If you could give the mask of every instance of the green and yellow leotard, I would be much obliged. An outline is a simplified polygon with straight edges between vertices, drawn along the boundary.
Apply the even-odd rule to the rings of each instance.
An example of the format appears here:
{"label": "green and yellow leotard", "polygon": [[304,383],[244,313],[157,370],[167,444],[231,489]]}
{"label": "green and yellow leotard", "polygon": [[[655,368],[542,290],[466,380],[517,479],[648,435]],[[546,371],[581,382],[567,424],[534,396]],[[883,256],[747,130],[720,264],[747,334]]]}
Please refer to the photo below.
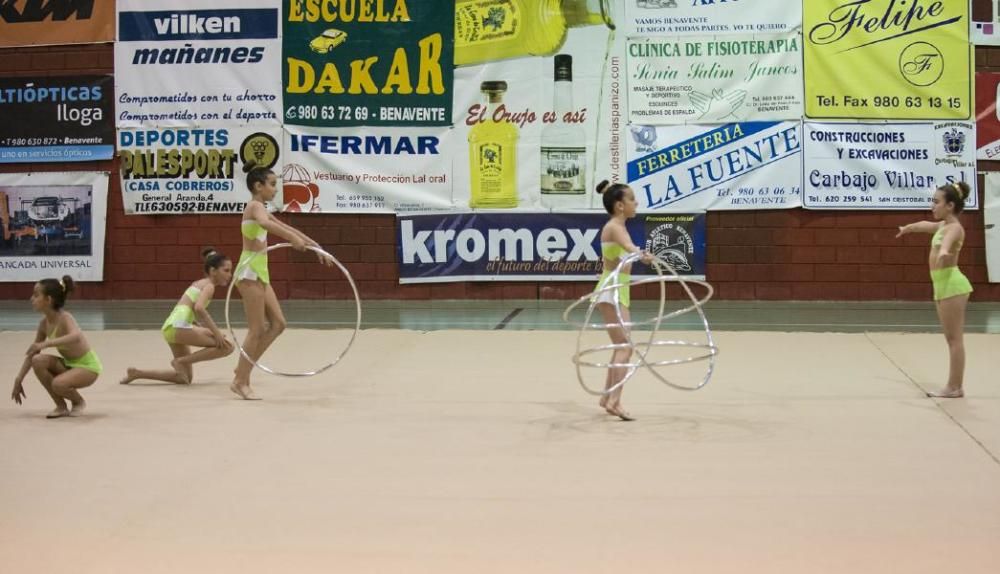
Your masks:
{"label": "green and yellow leotard", "polygon": [[[952,297],[969,294],[973,291],[971,284],[957,266],[929,270],[933,286],[934,299],[938,301]],[[943,241],[944,226],[941,226],[933,236],[931,240],[932,247],[939,247]],[[955,252],[958,253],[962,246],[961,241],[955,245]]]}
{"label": "green and yellow leotard", "polygon": [[[57,350],[63,363],[68,369],[77,368],[82,368],[93,372],[98,375],[103,371],[103,366],[99,358],[92,349],[82,356],[74,359],[66,357],[62,348],[56,347]],[[47,336],[47,340],[53,340],[56,336],[57,327]]]}
{"label": "green and yellow leotard", "polygon": [[176,337],[176,329],[183,328],[189,329],[193,327],[195,319],[195,315],[193,305],[197,301],[201,291],[200,288],[191,285],[183,294],[193,303],[190,305],[180,302],[176,305],[161,327],[161,331],[164,338],[169,344],[174,344]]}
{"label": "green and yellow leotard", "polygon": [[[630,289],[629,287],[631,279],[630,274],[622,273],[617,276],[617,286],[618,299],[621,304],[627,308],[630,304]],[[607,260],[617,260],[624,256],[628,253],[624,247],[615,242],[601,242],[602,257]],[[608,290],[596,295],[597,303],[605,303],[614,304],[614,290]],[[606,282],[611,274],[611,270],[605,269],[600,277],[596,287],[595,292],[602,287],[607,286]]]}
{"label": "green and yellow leotard", "polygon": [[[257,252],[249,250],[242,250],[235,274],[235,280],[258,280],[265,284],[269,284],[268,256],[266,252]],[[260,241],[266,244],[267,238],[267,231],[257,222],[253,220],[242,220],[241,225],[241,234],[247,239]]]}

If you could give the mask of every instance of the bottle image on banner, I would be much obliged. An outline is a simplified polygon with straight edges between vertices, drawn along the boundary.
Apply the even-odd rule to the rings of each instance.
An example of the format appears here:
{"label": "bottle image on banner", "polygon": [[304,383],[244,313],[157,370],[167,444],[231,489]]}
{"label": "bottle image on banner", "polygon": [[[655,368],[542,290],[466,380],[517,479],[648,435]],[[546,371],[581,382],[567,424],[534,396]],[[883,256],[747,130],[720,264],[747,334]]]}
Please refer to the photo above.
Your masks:
{"label": "bottle image on banner", "polygon": [[543,205],[550,208],[569,207],[587,207],[581,198],[585,195],[586,163],[586,135],[582,125],[566,123],[563,118],[573,110],[572,77],[572,55],[560,54],[554,57],[554,104],[553,109],[556,115],[556,122],[545,126],[541,135],[541,196]]}
{"label": "bottle image on banner", "polygon": [[614,30],[611,8],[611,0],[456,0],[454,62],[456,66],[475,64],[525,56],[547,56],[555,53],[563,46],[568,28],[603,24]]}
{"label": "bottle image on banner", "polygon": [[517,126],[507,121],[495,121],[493,114],[501,103],[503,95],[508,89],[505,81],[487,81],[481,83],[481,92],[488,97],[488,103],[482,116],[482,120],[470,129],[468,137],[469,147],[471,193],[470,197],[470,208],[517,208],[518,202],[516,182],[517,163],[516,150],[519,135]]}

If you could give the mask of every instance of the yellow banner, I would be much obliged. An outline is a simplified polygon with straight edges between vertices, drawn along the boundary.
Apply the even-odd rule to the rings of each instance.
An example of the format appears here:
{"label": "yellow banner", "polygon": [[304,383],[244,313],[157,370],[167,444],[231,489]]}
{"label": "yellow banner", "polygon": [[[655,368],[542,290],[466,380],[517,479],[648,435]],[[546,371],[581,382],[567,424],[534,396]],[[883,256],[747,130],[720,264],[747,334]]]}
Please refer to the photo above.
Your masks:
{"label": "yellow banner", "polygon": [[933,119],[968,119],[972,108],[972,47],[969,43],[969,2],[961,0],[808,0],[804,5],[804,44],[806,115],[812,118]]}

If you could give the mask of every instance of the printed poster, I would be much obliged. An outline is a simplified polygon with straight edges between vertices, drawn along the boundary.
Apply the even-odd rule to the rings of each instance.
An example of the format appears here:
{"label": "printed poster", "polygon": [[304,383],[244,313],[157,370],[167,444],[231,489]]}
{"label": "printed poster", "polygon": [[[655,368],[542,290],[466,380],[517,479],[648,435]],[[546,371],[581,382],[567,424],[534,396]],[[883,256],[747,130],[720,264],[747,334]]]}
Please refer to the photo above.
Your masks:
{"label": "printed poster", "polygon": [[1000,0],[971,0],[971,17],[970,40],[976,45],[1000,45]]}
{"label": "printed poster", "polygon": [[971,94],[973,50],[969,43],[969,3],[964,1],[923,3],[892,0],[873,0],[862,2],[846,0],[810,0],[804,3],[804,47],[806,115],[811,118],[890,119],[969,119],[972,111]]}
{"label": "printed poster", "polygon": [[[624,177],[625,153],[622,137],[627,123],[627,74],[624,36],[612,32],[607,23],[617,21],[609,15],[606,21],[598,8],[583,25],[569,27],[564,37],[547,48],[551,56],[534,56],[525,41],[476,41],[459,30],[456,43],[454,123],[454,153],[455,205],[457,209],[558,210],[601,208],[595,185],[603,179],[620,180]],[[457,3],[458,12],[489,2],[466,0]]]}
{"label": "printed poster", "polygon": [[805,140],[803,206],[812,209],[903,209],[928,210],[934,190],[939,186],[958,181],[965,181],[973,188],[965,209],[978,209],[976,186],[975,138],[974,125],[968,122],[879,123],[875,124],[823,123],[805,122],[804,127]]}
{"label": "printed poster", "polygon": [[280,176],[279,155],[280,130],[243,127],[216,127],[195,128],[119,129],[118,143],[123,201],[126,214],[240,213],[251,197],[246,185],[246,175],[242,168],[250,160],[256,165],[269,168]]}
{"label": "printed poster", "polygon": [[280,173],[283,184],[282,212],[401,212],[452,209],[452,174],[451,131],[425,128],[388,128],[370,127],[345,129],[323,128],[300,128],[287,126],[284,135],[284,158]]}
{"label": "printed poster", "polygon": [[783,35],[737,35],[706,38],[630,38],[628,44],[629,108],[631,122],[647,125],[691,123],[711,123],[800,119],[803,112],[801,37],[797,31]]}
{"label": "printed poster", "polygon": [[113,91],[113,77],[109,75],[90,76],[14,77],[0,78],[0,125],[5,126],[0,139],[0,163],[59,162],[74,162],[112,159],[114,150]]}
{"label": "printed poster", "polygon": [[119,27],[115,51],[117,122],[118,127],[161,126],[193,126],[207,123],[248,124],[279,124],[281,120],[281,89],[278,71],[281,65],[281,44],[279,40],[279,8],[274,0],[217,0],[210,5],[196,0],[117,0]]}
{"label": "printed poster", "polygon": [[103,281],[103,275],[107,201],[109,174],[105,172],[48,172],[31,174],[21,173],[0,174],[0,282],[31,282],[50,277],[69,275],[76,281]]}
{"label": "printed poster", "polygon": [[413,126],[450,125],[451,119],[455,3],[451,0],[405,0],[329,2],[285,0],[282,71],[284,91],[284,119],[286,124],[334,127],[355,126]]}
{"label": "printed poster", "polygon": [[988,279],[990,283],[1000,283],[1000,173],[994,172],[985,173],[984,208],[985,242]]}
{"label": "printed poster", "polygon": [[1000,73],[992,72],[976,72],[976,83],[976,159],[995,160],[1000,159],[1000,115],[997,108],[997,96],[1000,89]]}
{"label": "printed poster", "polygon": [[797,122],[746,122],[711,126],[682,126],[660,127],[631,125],[630,130],[627,181],[635,192],[640,211],[647,210],[673,212],[716,210],[777,209],[801,207],[801,124]]}
{"label": "printed poster", "polygon": [[112,42],[115,37],[115,3],[110,0],[5,0],[0,3],[0,47],[8,47]]}
{"label": "printed poster", "polygon": [[[397,256],[401,284],[418,283],[472,281],[593,281],[595,285],[603,267],[600,251],[600,232],[607,220],[607,214],[589,213],[559,213],[488,212],[414,215],[400,215],[397,219]],[[632,242],[669,263],[681,276],[703,279],[705,272],[705,248],[706,226],[704,213],[681,213],[677,214],[640,214],[626,223]],[[633,276],[651,275],[657,272],[637,262],[632,269]]]}
{"label": "printed poster", "polygon": [[622,0],[626,11],[624,27],[627,35],[693,35],[708,36],[735,33],[783,33],[799,29],[802,24],[802,1],[780,2],[772,0]]}

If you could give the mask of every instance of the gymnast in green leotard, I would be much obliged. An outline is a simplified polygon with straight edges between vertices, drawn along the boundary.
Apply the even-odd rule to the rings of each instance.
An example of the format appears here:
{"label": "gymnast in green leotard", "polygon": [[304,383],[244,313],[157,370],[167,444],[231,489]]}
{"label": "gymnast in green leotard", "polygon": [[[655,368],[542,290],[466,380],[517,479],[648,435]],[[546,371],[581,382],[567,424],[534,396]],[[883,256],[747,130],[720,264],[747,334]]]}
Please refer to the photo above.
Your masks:
{"label": "gymnast in green leotard", "polygon": [[[611,271],[615,269],[623,256],[641,251],[632,241],[626,228],[626,221],[636,215],[637,205],[633,190],[629,186],[620,183],[610,184],[606,180],[597,185],[597,190],[603,197],[603,203],[610,216],[600,235],[603,266],[603,272],[594,291],[607,286]],[[614,344],[625,344],[629,338],[618,324],[619,310],[625,323],[630,322],[630,294],[629,290],[630,269],[623,269],[618,278],[615,289],[595,294],[597,305],[606,325],[609,336]],[[624,420],[634,420],[621,405],[622,386],[614,391],[601,397],[599,405],[608,412]],[[624,378],[628,367],[610,367],[608,371],[605,389],[609,389]],[[610,363],[617,364],[627,363],[632,355],[632,348],[620,348],[615,349]],[[652,257],[643,251],[643,262],[649,263]],[[617,291],[618,307],[615,303],[614,292]]]}
{"label": "gymnast in green leotard", "polygon": [[922,221],[899,227],[898,237],[911,233],[923,233],[932,234],[929,262],[930,274],[937,311],[949,349],[949,375],[947,384],[942,390],[928,393],[929,397],[958,398],[964,396],[963,384],[965,360],[964,338],[963,334],[966,308],[969,297],[974,288],[958,267],[959,254],[965,238],[965,231],[958,219],[963,210],[971,188],[964,181],[943,185],[935,191],[932,200],[932,213],[936,221]]}
{"label": "gymnast in green leotard", "polygon": [[[285,329],[286,322],[271,283],[266,249],[268,232],[288,240],[296,250],[304,250],[309,246],[319,247],[317,243],[301,232],[269,214],[265,204],[275,197],[277,180],[276,175],[269,169],[255,166],[252,161],[243,166],[247,176],[247,185],[253,197],[244,210],[241,225],[243,251],[234,273],[234,280],[241,295],[248,323],[248,334],[243,343],[243,350],[256,362]],[[250,386],[250,374],[253,364],[241,354],[230,389],[243,399],[254,400],[258,398]],[[318,255],[320,262],[329,266],[334,264],[328,259]]]}
{"label": "gymnast in green leotard", "polygon": [[[44,279],[35,284],[31,299],[32,308],[44,316],[38,326],[34,343],[29,347],[23,364],[15,379],[12,398],[19,405],[26,396],[22,383],[28,371],[33,370],[40,382],[57,406],[46,418],[56,418],[81,415],[87,406],[78,390],[94,384],[103,369],[100,359],[92,349],[72,315],[63,308],[67,298],[74,288],[74,282],[68,275],[60,279]],[[45,348],[56,348],[58,356],[42,353]],[[67,408],[67,400],[72,408]]]}
{"label": "gymnast in green leotard", "polygon": [[[120,380],[120,384],[128,384],[137,379],[155,380],[179,384],[190,384],[193,379],[193,364],[227,356],[233,352],[235,346],[224,335],[207,311],[216,288],[227,286],[232,276],[232,262],[228,257],[211,247],[206,247],[202,252],[204,276],[190,285],[185,291],[161,327],[161,332],[173,355],[170,370],[142,370],[129,367],[126,376]],[[202,348],[194,353],[189,350],[191,346]]]}

